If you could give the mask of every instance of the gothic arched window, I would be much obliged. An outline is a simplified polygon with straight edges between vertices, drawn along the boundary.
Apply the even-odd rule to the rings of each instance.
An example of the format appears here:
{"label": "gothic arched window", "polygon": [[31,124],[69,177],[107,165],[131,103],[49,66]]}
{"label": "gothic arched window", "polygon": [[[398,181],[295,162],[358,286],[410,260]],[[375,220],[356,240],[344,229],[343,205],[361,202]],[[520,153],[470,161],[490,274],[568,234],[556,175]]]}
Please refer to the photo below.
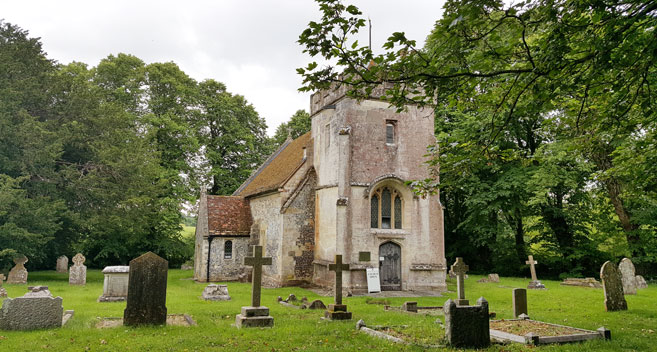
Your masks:
{"label": "gothic arched window", "polygon": [[232,249],[233,251],[232,241],[230,240],[226,240],[224,246],[224,258],[227,259],[232,259]]}
{"label": "gothic arched window", "polygon": [[394,229],[402,229],[402,208],[403,200],[400,193],[396,189],[386,186],[384,186],[373,192],[370,202],[371,204],[371,228]]}

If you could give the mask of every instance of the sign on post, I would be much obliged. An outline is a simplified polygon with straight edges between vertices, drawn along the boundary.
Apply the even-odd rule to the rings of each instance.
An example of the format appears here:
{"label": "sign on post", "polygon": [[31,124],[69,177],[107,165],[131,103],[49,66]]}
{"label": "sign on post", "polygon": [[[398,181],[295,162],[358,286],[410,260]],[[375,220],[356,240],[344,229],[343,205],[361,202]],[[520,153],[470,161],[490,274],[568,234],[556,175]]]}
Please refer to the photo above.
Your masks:
{"label": "sign on post", "polygon": [[379,269],[377,268],[367,268],[366,271],[367,276],[368,292],[369,293],[381,292],[380,284]]}

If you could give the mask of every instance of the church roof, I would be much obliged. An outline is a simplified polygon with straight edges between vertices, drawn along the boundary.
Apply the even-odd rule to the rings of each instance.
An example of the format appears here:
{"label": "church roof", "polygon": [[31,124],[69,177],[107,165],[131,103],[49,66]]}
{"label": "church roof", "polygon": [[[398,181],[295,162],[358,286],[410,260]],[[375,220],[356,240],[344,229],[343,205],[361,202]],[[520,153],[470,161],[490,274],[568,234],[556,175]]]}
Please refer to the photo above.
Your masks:
{"label": "church roof", "polygon": [[252,222],[252,217],[248,200],[242,197],[228,196],[223,196],[207,195],[208,226],[208,232],[210,236],[231,235],[249,235]]}
{"label": "church roof", "polygon": [[292,141],[287,141],[263,163],[258,170],[247,179],[232,195],[246,197],[270,191],[276,190],[285,184],[285,183],[298,169],[305,161],[303,147],[311,147],[311,131]]}

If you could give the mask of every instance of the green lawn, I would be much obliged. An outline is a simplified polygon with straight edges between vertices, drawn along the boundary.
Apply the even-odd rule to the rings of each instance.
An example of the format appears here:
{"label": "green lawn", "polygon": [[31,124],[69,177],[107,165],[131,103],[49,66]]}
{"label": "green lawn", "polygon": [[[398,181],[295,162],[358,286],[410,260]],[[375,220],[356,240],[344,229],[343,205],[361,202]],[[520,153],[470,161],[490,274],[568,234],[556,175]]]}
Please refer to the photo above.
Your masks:
{"label": "green lawn", "polygon": [[[248,284],[229,283],[229,291],[233,299],[227,302],[206,302],[199,298],[205,285],[191,281],[192,271],[169,270],[167,305],[169,314],[188,313],[199,325],[195,327],[172,327],[116,328],[99,330],[94,327],[98,317],[121,317],[126,303],[97,303],[96,299],[102,294],[102,274],[97,270],[89,270],[86,287],[69,287],[66,275],[50,271],[29,273],[29,285],[48,285],[54,296],[63,296],[65,309],[75,309],[75,315],[64,328],[29,332],[0,331],[0,351],[84,351],[338,351],[373,351],[424,350],[418,346],[399,346],[355,331],[355,321],[363,318],[367,325],[408,326],[399,329],[425,343],[443,343],[444,331],[434,322],[436,317],[383,311],[383,306],[366,303],[366,297],[344,298],[355,320],[347,322],[327,322],[320,319],[324,312],[287,308],[276,303],[276,296],[287,297],[291,292],[300,298],[306,295],[309,299],[322,298],[326,304],[331,302],[331,298],[318,296],[309,291],[298,288],[263,289],[263,304],[269,306],[276,325],[271,329],[237,329],[231,326],[241,307],[250,304],[250,288]],[[542,351],[648,351],[657,349],[657,287],[652,285],[635,296],[627,297],[629,311],[610,313],[604,311],[602,289],[562,287],[555,281],[543,281],[550,290],[528,292],[530,316],[534,319],[593,330],[603,325],[612,330],[612,341],[599,341],[537,348]],[[500,283],[476,283],[480,276],[472,275],[466,281],[466,296],[473,303],[480,295],[485,297],[498,318],[511,318],[511,291],[513,287],[525,287],[529,280],[503,277]],[[392,305],[398,306],[407,300],[417,300],[420,306],[442,305],[447,298],[455,298],[454,292],[442,297],[412,298],[388,298]],[[534,351],[536,348],[517,345],[494,345],[488,351]],[[26,285],[5,285],[11,297],[22,296],[26,291]],[[450,282],[450,290],[454,291],[454,285]]]}
{"label": "green lawn", "polygon": [[192,226],[182,225],[181,235],[186,238],[195,236],[195,226]]}

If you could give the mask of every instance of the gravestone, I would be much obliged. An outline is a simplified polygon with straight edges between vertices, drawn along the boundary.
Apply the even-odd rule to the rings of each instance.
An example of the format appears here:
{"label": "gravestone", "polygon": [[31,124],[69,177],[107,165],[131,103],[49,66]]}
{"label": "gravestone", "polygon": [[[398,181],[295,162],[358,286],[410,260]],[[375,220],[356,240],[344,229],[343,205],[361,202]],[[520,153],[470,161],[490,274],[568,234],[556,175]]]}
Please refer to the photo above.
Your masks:
{"label": "gravestone", "polygon": [[1,274],[0,272],[0,298],[4,298],[7,297],[7,293],[6,289],[2,287],[3,282],[5,278],[4,274]]}
{"label": "gravestone", "polygon": [[25,263],[28,262],[28,258],[24,256],[14,259],[15,266],[11,270],[8,275],[7,284],[26,284],[27,282],[28,272],[24,266]]}
{"label": "gravestone", "polygon": [[535,264],[538,264],[538,262],[534,260],[532,255],[528,255],[528,261],[526,261],[526,265],[530,265],[530,269],[532,281],[529,284],[527,288],[530,289],[546,289],[546,288],[537,278],[537,276],[535,268]]}
{"label": "gravestone", "polygon": [[335,279],[334,304],[329,304],[328,308],[325,312],[325,319],[334,320],[350,320],[352,317],[352,313],[347,311],[347,306],[342,303],[343,286],[342,283],[342,271],[349,270],[350,266],[342,263],[342,255],[335,255],[335,263],[329,265],[329,270],[335,272]]}
{"label": "gravestone", "polygon": [[314,300],[308,304],[305,305],[307,309],[311,309],[313,310],[320,309],[324,309],[328,308],[326,306],[321,300],[317,299],[318,300]]}
{"label": "gravestone", "polygon": [[469,301],[465,297],[465,293],[464,284],[465,274],[469,268],[464,262],[462,257],[457,257],[455,263],[451,267],[451,271],[456,275],[457,281],[457,289],[458,297],[456,301],[455,301],[457,305],[461,305],[465,306],[469,305]]}
{"label": "gravestone", "polygon": [[622,277],[623,291],[625,295],[636,295],[637,293],[636,279],[635,268],[631,260],[627,258],[623,258],[619,264],[618,268]]}
{"label": "gravestone", "polygon": [[477,281],[479,283],[488,283],[492,282],[495,283],[499,283],[499,275],[497,274],[489,274],[487,278],[483,278]]}
{"label": "gravestone", "polygon": [[104,276],[103,294],[98,298],[98,302],[113,302],[124,301],[127,299],[128,291],[129,274],[130,266],[109,266],[104,268],[102,272]]}
{"label": "gravestone", "polygon": [[82,254],[78,253],[73,258],[74,265],[70,267],[69,276],[69,285],[85,285],[86,281],[87,267],[83,265],[86,259]]}
{"label": "gravestone", "polygon": [[513,295],[512,299],[513,303],[513,317],[518,318],[522,314],[528,315],[527,298],[527,293],[526,289],[520,288],[514,288],[513,291]]}
{"label": "gravestone", "polygon": [[643,289],[648,288],[648,286],[646,280],[640,275],[636,275],[635,280],[636,278],[636,285],[637,289]]}
{"label": "gravestone", "polygon": [[274,323],[273,317],[269,316],[269,308],[261,305],[262,265],[272,265],[272,257],[263,257],[263,250],[262,246],[253,246],[253,257],[244,257],[244,265],[248,265],[253,267],[252,274],[252,285],[251,306],[241,307],[241,314],[236,315],[236,327],[272,327]]}
{"label": "gravestone", "polygon": [[5,299],[0,310],[0,330],[29,330],[53,328],[62,326],[63,318],[62,297],[52,297],[46,286],[36,286],[30,287],[28,293],[21,297]]}
{"label": "gravestone", "polygon": [[459,306],[453,300],[449,299],[445,302],[443,309],[445,316],[445,335],[448,342],[451,346],[458,348],[484,348],[490,346],[489,313],[488,302],[482,297],[477,300],[477,306]]}
{"label": "gravestone", "polygon": [[58,258],[57,257],[56,266],[56,271],[60,273],[63,273],[68,272],[68,268],[69,258],[64,255],[63,255]]}
{"label": "gravestone", "polygon": [[130,266],[127,303],[124,313],[124,326],[154,325],[165,325],[167,319],[166,296],[168,265],[168,261],[151,252],[147,252],[141,256],[130,261]]}
{"label": "gravestone", "polygon": [[211,284],[207,285],[202,293],[202,297],[204,300],[221,301],[230,300],[231,298],[228,292],[227,285]]}
{"label": "gravestone", "polygon": [[606,311],[612,311],[627,310],[627,304],[623,292],[623,287],[621,275],[619,271],[615,265],[609,261],[606,261],[601,268],[600,275],[602,282],[605,298],[604,302]]}
{"label": "gravestone", "polygon": [[569,286],[588,287],[595,288],[600,288],[602,287],[601,283],[593,278],[566,278],[562,283],[561,281],[560,285]]}

